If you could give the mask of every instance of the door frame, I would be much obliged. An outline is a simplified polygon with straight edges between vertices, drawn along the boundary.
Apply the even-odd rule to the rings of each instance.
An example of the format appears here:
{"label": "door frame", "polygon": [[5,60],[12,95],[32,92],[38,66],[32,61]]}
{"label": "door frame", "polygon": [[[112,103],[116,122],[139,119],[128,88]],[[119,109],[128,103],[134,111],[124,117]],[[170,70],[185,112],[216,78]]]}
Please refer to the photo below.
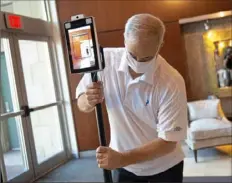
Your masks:
{"label": "door frame", "polygon": [[[53,74],[53,79],[54,83],[59,89],[54,91],[60,91],[56,95],[57,97],[59,114],[64,113],[61,117],[59,115],[61,121],[60,125],[61,129],[63,144],[63,149],[65,153],[58,154],[54,159],[61,160],[64,156],[66,161],[70,158],[75,157],[79,157],[78,147],[74,122],[74,117],[72,107],[71,109],[72,103],[70,89],[70,85],[68,82],[68,66],[64,62],[65,57],[62,45],[61,35],[56,4],[56,1],[44,0],[46,4],[46,9],[47,13],[48,21],[41,20],[20,15],[24,24],[24,30],[14,31],[16,30],[8,29],[6,28],[5,24],[1,23],[0,26],[0,33],[1,37],[5,36],[9,39],[9,43],[11,50],[12,63],[14,59],[14,69],[17,74],[17,78],[19,77],[18,66],[16,60],[18,58],[20,58],[19,53],[19,45],[15,44],[15,36],[19,35],[27,37],[28,35],[29,40],[33,40],[37,39],[40,41],[42,37],[46,37],[46,40],[48,40],[50,59],[53,64],[54,68],[52,66]],[[42,168],[36,172],[32,161],[28,162],[30,166],[30,170],[33,170],[33,175],[27,176],[28,178],[26,180],[33,180],[45,173],[46,162],[43,168]],[[19,116],[24,114],[23,110],[18,111],[6,114],[1,114],[0,119],[7,119],[10,117]],[[30,142],[27,142],[27,152],[30,152],[27,156],[28,156],[28,161],[33,159],[32,155],[30,147],[29,149]],[[25,181],[25,177],[25,173],[11,180],[14,181]],[[28,129],[28,124],[31,125],[29,122],[22,122],[23,127],[24,131],[27,127]],[[0,22],[4,22],[4,12],[0,12]],[[21,97],[18,97],[20,101],[20,106],[25,103],[25,98]],[[38,110],[49,106],[40,106],[36,108]],[[28,140],[33,134],[26,134]],[[24,93],[26,88],[24,88],[20,93]],[[17,86],[19,86],[18,78],[16,82]],[[29,121],[27,120],[22,117],[22,121]],[[52,168],[58,165],[54,163]],[[61,72],[66,76],[60,75]],[[65,94],[63,90],[66,92]]]}
{"label": "door frame", "polygon": [[[13,111],[15,112],[1,114],[0,119],[0,123],[2,119],[3,120],[6,120],[10,118],[19,117],[20,117],[21,121],[21,124],[17,124],[18,129],[22,131],[22,133],[19,137],[21,142],[20,141],[20,145],[21,153],[27,156],[27,161],[28,165],[27,166],[28,170],[24,172],[15,178],[14,178],[9,181],[17,181],[28,180],[32,179],[33,176],[34,178],[34,172],[32,159],[31,154],[30,146],[29,137],[27,133],[27,127],[26,120],[22,117],[21,117],[24,113],[24,111],[20,109],[20,106],[23,105],[22,94],[20,87],[19,76],[18,70],[17,67],[17,58],[15,53],[14,44],[13,38],[11,34],[3,31],[1,31],[1,39],[8,39],[8,45],[7,45],[9,49],[9,56],[11,56],[10,61],[11,59],[12,63],[13,79],[15,83],[14,89],[17,95],[18,111]],[[3,174],[3,181],[7,181],[6,169],[3,156],[2,151],[0,153],[1,155],[0,160],[2,157],[2,163],[1,167]],[[1,96],[0,100],[2,100]],[[24,147],[21,146],[23,145]]]}

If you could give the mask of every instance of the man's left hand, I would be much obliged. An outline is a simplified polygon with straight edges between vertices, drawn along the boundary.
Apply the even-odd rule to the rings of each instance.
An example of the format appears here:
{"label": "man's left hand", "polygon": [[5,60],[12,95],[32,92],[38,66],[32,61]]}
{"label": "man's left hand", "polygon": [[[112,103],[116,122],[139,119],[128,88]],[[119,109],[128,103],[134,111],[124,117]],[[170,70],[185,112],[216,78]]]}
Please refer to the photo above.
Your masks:
{"label": "man's left hand", "polygon": [[122,168],[125,164],[124,159],[123,161],[124,157],[123,154],[112,149],[108,147],[103,147],[101,146],[97,148],[96,152],[96,156],[99,168],[101,168],[111,170],[118,168]]}

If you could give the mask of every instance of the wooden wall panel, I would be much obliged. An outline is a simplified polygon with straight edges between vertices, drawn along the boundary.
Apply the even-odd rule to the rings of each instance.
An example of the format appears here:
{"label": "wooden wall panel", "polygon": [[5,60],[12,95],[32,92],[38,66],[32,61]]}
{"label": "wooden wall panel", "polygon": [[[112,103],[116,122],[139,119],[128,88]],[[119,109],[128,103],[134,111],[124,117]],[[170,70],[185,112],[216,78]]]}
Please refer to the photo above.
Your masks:
{"label": "wooden wall panel", "polygon": [[58,9],[60,17],[60,21],[63,22],[70,19],[71,15],[79,14],[83,13],[87,15],[95,16],[97,24],[98,31],[105,31],[109,30],[122,29],[127,19],[134,14],[141,13],[150,13],[160,17],[163,21],[168,22],[176,21],[182,18],[190,17],[200,15],[217,12],[217,11],[230,10],[232,6],[232,2],[229,0],[201,0],[197,1],[189,0],[182,1],[184,0],[159,0],[154,1],[148,0],[134,0],[136,1],[128,0],[115,0],[111,1],[85,0],[58,0]]}
{"label": "wooden wall panel", "polygon": [[[65,21],[69,20],[72,15],[81,14],[90,15],[96,17],[99,41],[102,46],[107,47],[119,47],[123,46],[123,32],[125,23],[128,18],[134,14],[141,13],[150,13],[161,18],[166,23],[167,33],[165,39],[165,44],[161,51],[162,56],[182,74],[186,82],[188,94],[191,94],[188,72],[186,68],[186,59],[185,52],[178,22],[179,19],[189,17],[212,13],[218,12],[219,11],[230,10],[232,6],[232,2],[228,0],[219,1],[215,0],[183,1],[164,0],[160,1],[147,1],[143,0],[139,1],[119,1],[99,1],[95,0],[91,1],[87,0],[58,0],[57,3],[58,13],[60,21],[63,40],[63,44],[65,40],[64,38],[63,25]],[[82,151],[85,150],[95,149],[98,145],[98,140],[95,116],[95,113],[87,114],[79,112],[76,106],[75,93],[76,87],[80,80],[81,76],[77,75],[73,75],[69,74],[69,80],[71,87],[71,92],[73,103],[73,110],[75,114],[75,119],[79,149]],[[106,125],[107,138],[109,142],[109,125],[106,111],[104,105],[104,121]],[[66,47],[64,43],[64,48]],[[66,60],[67,64],[68,60]]]}
{"label": "wooden wall panel", "polygon": [[123,34],[124,30],[116,30],[118,31],[102,32],[98,33],[98,35],[99,43],[104,47],[123,47],[124,43],[124,41]]}

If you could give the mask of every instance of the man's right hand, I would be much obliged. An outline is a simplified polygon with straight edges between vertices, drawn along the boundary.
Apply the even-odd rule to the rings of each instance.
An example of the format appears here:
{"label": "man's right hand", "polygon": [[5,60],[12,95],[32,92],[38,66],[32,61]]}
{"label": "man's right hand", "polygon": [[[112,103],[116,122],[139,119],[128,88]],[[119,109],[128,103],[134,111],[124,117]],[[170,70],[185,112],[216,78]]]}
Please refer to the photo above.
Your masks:
{"label": "man's right hand", "polygon": [[103,90],[103,86],[101,81],[97,81],[99,82],[94,82],[88,85],[87,88],[86,92],[79,97],[77,103],[78,107],[80,110],[80,111],[88,113],[89,112],[93,111],[96,104],[101,103],[102,103],[104,99]]}
{"label": "man's right hand", "polygon": [[104,99],[103,90],[103,86],[101,81],[97,81],[99,82],[94,82],[90,84],[87,87],[87,91],[86,89],[85,95],[87,103],[90,107],[95,107],[96,104],[101,103],[102,103]]}

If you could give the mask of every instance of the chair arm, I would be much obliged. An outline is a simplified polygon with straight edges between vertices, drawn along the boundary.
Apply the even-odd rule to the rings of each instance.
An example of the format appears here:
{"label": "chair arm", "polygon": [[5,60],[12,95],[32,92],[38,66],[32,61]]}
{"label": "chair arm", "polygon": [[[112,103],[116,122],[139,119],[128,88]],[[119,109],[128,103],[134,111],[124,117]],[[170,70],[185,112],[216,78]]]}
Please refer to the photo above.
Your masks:
{"label": "chair arm", "polygon": [[221,101],[218,106],[218,108],[219,114],[222,119],[224,119],[224,118],[228,120],[222,108]]}
{"label": "chair arm", "polygon": [[228,118],[224,117],[223,116],[222,121],[224,121],[232,123]]}

